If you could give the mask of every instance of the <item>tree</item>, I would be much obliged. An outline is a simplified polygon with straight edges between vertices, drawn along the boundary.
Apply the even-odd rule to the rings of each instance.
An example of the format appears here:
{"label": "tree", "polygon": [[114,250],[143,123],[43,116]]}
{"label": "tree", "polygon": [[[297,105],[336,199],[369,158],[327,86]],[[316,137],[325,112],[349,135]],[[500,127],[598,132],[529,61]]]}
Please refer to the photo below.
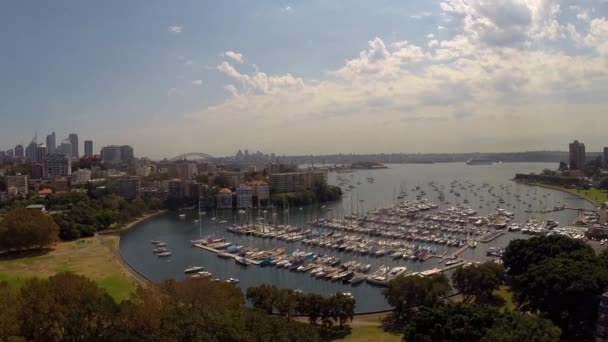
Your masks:
{"label": "tree", "polygon": [[530,342],[553,342],[559,341],[560,333],[560,329],[554,325],[550,321],[531,314],[525,314],[514,312],[506,315],[495,323],[493,327],[487,331],[481,341],[486,342],[519,342],[523,341]]}
{"label": "tree", "polygon": [[560,161],[558,169],[558,171],[562,171],[561,172],[569,170],[568,165],[566,162]]}
{"label": "tree", "polygon": [[498,309],[490,306],[476,304],[450,303],[436,306],[425,306],[414,316],[411,322],[407,325],[404,336],[404,341],[479,341],[494,324],[499,316]]}
{"label": "tree", "polygon": [[247,300],[251,302],[254,307],[260,309],[269,314],[271,314],[275,305],[277,294],[278,288],[272,285],[264,284],[256,287],[251,287],[247,289],[246,296]]}
{"label": "tree", "polygon": [[452,283],[455,289],[461,293],[465,302],[469,301],[474,297],[482,300],[486,300],[492,298],[492,292],[500,286],[504,281],[504,271],[503,266],[490,261],[482,264],[476,264],[464,267],[457,268],[452,275]]}
{"label": "tree", "polygon": [[525,310],[542,313],[561,329],[565,338],[570,339],[584,339],[592,332],[597,315],[597,309],[600,298],[608,284],[608,274],[599,259],[576,259],[568,257],[547,258],[547,259],[530,266],[526,272],[514,277],[512,289],[516,300]]}
{"label": "tree", "polygon": [[276,309],[278,313],[287,318],[290,318],[296,311],[298,304],[298,294],[294,290],[290,289],[282,289],[284,288],[278,290],[276,296],[276,300],[274,304]]}
{"label": "tree", "polygon": [[449,291],[450,287],[448,279],[442,273],[428,277],[412,276],[401,276],[394,279],[389,282],[388,286],[384,291],[384,296],[387,301],[394,309],[392,316],[394,323],[398,324],[403,324],[412,317],[418,307],[425,306],[429,307],[437,304],[442,301]]}
{"label": "tree", "polygon": [[311,293],[298,296],[298,301],[297,310],[299,314],[306,315],[309,319],[309,323],[313,325],[317,324],[322,315],[323,307],[327,300],[322,296],[318,294]]}
{"label": "tree", "polygon": [[0,341],[7,341],[12,340],[20,334],[20,321],[18,316],[21,309],[21,299],[18,291],[5,282],[0,282]]}
{"label": "tree", "polygon": [[20,314],[22,335],[29,340],[42,340],[46,341],[67,340],[67,341],[100,339],[111,326],[117,311],[116,305],[111,297],[93,282],[87,278],[69,273],[60,273],[45,280],[33,279],[21,289],[22,307]]}
{"label": "tree", "polygon": [[0,223],[0,250],[7,251],[20,251],[33,248],[40,249],[46,247],[58,240],[59,228],[52,217],[44,214],[38,210],[32,210],[24,208],[18,208],[9,211]]}
{"label": "tree", "polygon": [[334,319],[339,323],[339,327],[342,328],[344,324],[349,320],[353,321],[355,306],[355,301],[353,297],[345,295],[341,293],[336,293],[335,295],[329,298],[328,303],[330,305],[334,308],[335,312],[334,315]]}
{"label": "tree", "polygon": [[231,284],[224,282],[215,282],[205,279],[187,279],[182,281],[168,280],[161,284],[161,289],[168,295],[184,305],[197,309],[204,310],[212,306],[216,310],[227,310],[232,311],[237,310],[243,307],[245,303],[243,295],[239,288]]}
{"label": "tree", "polygon": [[576,256],[577,258],[594,257],[595,253],[590,246],[579,240],[575,240],[565,236],[559,235],[552,235],[548,236],[536,236],[529,239],[517,239],[510,242],[506,249],[502,259],[506,270],[509,276],[515,276],[524,273],[530,265],[537,263],[547,258],[561,256]]}
{"label": "tree", "polygon": [[598,185],[598,187],[599,189],[608,190],[608,177],[603,177],[605,178],[602,178]]}

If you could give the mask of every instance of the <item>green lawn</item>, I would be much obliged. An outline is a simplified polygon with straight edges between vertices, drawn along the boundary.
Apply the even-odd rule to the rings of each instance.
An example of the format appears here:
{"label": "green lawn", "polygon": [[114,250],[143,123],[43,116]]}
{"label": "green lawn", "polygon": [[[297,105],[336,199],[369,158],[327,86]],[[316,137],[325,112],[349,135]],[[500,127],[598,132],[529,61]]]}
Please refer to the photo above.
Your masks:
{"label": "green lawn", "polygon": [[369,326],[365,325],[359,326],[352,326],[351,334],[342,339],[335,341],[354,342],[393,342],[402,341],[403,334],[394,334],[386,332],[379,326]]}
{"label": "green lawn", "polygon": [[128,298],[135,291],[136,281],[122,266],[113,253],[118,247],[118,238],[113,236],[104,236],[102,242],[96,238],[91,238],[68,242],[62,242],[55,245],[51,251],[41,255],[28,255],[17,258],[0,258],[0,281],[5,281],[14,286],[20,287],[29,279],[34,277],[47,278],[57,273],[66,271],[85,276],[97,283],[99,287],[105,289],[118,302]]}
{"label": "green lawn", "polygon": [[118,302],[128,299],[135,290],[135,286],[129,281],[122,276],[115,274],[96,281],[99,287],[104,289]]}
{"label": "green lawn", "polygon": [[513,295],[508,286],[507,286],[502,285],[499,289],[494,291],[493,293],[494,295],[499,297],[504,303],[502,307],[501,306],[501,310],[508,310],[510,311],[515,310],[516,306],[513,300]]}
{"label": "green lawn", "polygon": [[604,204],[604,203],[608,202],[608,192],[598,189],[591,189],[587,190],[570,190],[570,191],[588,199],[592,200],[595,204],[600,205]]}

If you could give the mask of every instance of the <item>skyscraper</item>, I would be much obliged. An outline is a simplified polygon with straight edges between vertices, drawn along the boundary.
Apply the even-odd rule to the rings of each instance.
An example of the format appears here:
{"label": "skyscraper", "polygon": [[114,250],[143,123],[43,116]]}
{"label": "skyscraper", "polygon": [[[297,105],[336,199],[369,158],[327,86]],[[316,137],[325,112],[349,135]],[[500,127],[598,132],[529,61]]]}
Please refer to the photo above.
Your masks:
{"label": "skyscraper", "polygon": [[133,147],[126,145],[122,146],[110,145],[102,148],[100,153],[102,161],[105,163],[113,164],[130,163],[134,158]]}
{"label": "skyscraper", "polygon": [[48,153],[55,153],[56,149],[56,137],[55,132],[52,133],[46,136],[46,145],[48,149]]}
{"label": "skyscraper", "polygon": [[36,157],[35,161],[38,163],[42,163],[44,161],[44,157],[48,154],[48,149],[46,145],[42,144],[41,144],[37,146],[36,153]]}
{"label": "skyscraper", "polygon": [[17,158],[24,158],[24,150],[23,146],[19,144],[14,149],[14,156]]}
{"label": "skyscraper", "polygon": [[79,157],[79,146],[78,135],[73,133],[69,135],[69,139],[71,143],[72,147],[72,151],[71,156],[76,159],[80,158]]}
{"label": "skyscraper", "polygon": [[586,162],[585,153],[585,147],[584,143],[579,143],[577,139],[574,142],[569,144],[569,157],[570,169],[575,170],[582,170],[584,167]]}
{"label": "skyscraper", "polygon": [[36,140],[35,139],[30,142],[30,144],[26,147],[25,152],[25,158],[30,161],[35,161],[37,158],[37,152],[38,144]]}
{"label": "skyscraper", "polygon": [[69,139],[64,139],[59,147],[57,152],[63,155],[72,157],[71,156],[72,154],[72,145]]}
{"label": "skyscraper", "polygon": [[93,141],[91,140],[85,140],[84,143],[84,149],[85,157],[92,157],[93,155]]}

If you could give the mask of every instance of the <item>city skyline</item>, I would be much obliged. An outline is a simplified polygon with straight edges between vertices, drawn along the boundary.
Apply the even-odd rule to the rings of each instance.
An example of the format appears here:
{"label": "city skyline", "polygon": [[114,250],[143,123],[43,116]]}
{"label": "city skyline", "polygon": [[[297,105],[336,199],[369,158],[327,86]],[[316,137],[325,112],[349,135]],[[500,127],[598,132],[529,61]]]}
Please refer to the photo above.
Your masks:
{"label": "city skyline", "polygon": [[[75,131],[81,139],[93,139],[96,146],[131,144],[138,155],[159,159],[190,151],[206,152],[216,156],[230,155],[243,146],[256,150],[295,155],[343,153],[442,152],[491,152],[541,150],[564,150],[564,141],[583,140],[589,151],[601,151],[606,144],[603,128],[607,125],[605,90],[608,68],[604,62],[608,51],[608,4],[602,1],[525,1],[507,0],[491,5],[480,1],[446,0],[414,3],[376,2],[245,3],[228,1],[216,6],[195,2],[176,3],[135,1],[128,6],[118,1],[96,4],[19,2],[0,5],[6,19],[0,22],[0,34],[8,51],[19,52],[0,56],[0,71],[13,81],[0,96],[3,124],[0,130],[0,150],[28,144],[33,131],[40,132],[39,140],[56,130],[57,143]],[[63,21],[48,13],[62,13],[73,20]],[[55,127],[70,127],[65,133]]]}

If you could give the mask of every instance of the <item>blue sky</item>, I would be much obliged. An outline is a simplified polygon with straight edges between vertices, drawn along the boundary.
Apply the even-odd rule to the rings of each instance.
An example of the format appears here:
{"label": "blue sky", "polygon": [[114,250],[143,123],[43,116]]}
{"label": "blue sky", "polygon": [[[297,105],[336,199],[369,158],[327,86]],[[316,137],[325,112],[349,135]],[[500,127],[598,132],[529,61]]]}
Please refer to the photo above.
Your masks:
{"label": "blue sky", "polygon": [[567,141],[578,138],[595,151],[608,144],[605,94],[608,83],[608,4],[604,1],[499,0],[387,1],[160,1],[16,1],[0,3],[0,40],[3,46],[0,58],[0,150],[28,142],[37,130],[40,137],[56,130],[59,141],[72,132],[96,142],[96,149],[105,144],[133,144],[137,155],[158,158],[195,150],[221,156],[242,148],[292,154],[347,152],[442,152],[565,149]]}

